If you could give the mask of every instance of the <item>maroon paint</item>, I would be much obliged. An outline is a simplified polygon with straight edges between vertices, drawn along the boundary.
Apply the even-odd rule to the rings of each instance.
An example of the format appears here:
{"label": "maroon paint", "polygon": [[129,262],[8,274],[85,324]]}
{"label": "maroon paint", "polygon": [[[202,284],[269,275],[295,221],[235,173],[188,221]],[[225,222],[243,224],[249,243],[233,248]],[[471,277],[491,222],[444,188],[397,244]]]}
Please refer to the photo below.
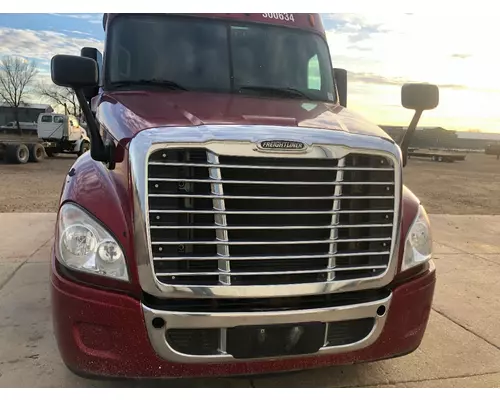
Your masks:
{"label": "maroon paint", "polygon": [[[240,124],[247,125],[264,124],[280,126],[295,126],[339,130],[347,132],[382,137],[390,140],[389,136],[378,126],[368,121],[358,114],[336,104],[291,99],[254,97],[249,95],[191,92],[132,91],[100,93],[93,101],[93,105],[97,110],[97,115],[101,124],[114,135],[117,140],[131,139],[139,132],[145,129],[162,127],[212,125],[217,124],[225,125]],[[315,107],[311,110],[306,109],[310,105]]]}
{"label": "maroon paint", "polygon": [[[132,194],[128,164],[128,153],[123,151],[123,161],[116,164],[116,168],[110,172],[102,163],[93,161],[90,157],[89,152],[79,157],[73,166],[74,173],[66,176],[61,197],[61,203],[71,202],[76,204],[91,214],[120,242],[129,266],[130,283],[123,282],[82,272],[68,271],[75,280],[86,282],[91,284],[129,292],[136,296],[140,296],[140,288],[135,260],[133,241],[133,217]],[[56,238],[58,238],[58,233],[56,228]]]}
{"label": "maroon paint", "polygon": [[54,329],[61,355],[66,365],[76,372],[106,376],[133,377],[181,377],[265,373],[286,370],[306,369],[324,366],[365,362],[396,356],[414,351],[420,345],[428,321],[435,285],[435,270],[432,268],[418,278],[394,289],[392,302],[384,329],[377,342],[362,350],[334,355],[314,357],[304,357],[282,360],[219,364],[181,364],[171,363],[159,358],[149,342],[139,301],[124,295],[85,287],[63,279],[52,265],[52,294]]}

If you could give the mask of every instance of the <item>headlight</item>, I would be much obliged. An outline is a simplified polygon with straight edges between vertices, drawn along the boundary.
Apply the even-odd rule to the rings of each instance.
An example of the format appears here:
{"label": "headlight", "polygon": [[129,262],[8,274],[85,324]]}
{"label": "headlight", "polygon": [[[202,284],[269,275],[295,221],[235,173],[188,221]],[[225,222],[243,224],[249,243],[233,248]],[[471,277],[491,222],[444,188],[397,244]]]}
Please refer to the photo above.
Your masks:
{"label": "headlight", "polygon": [[75,270],[113,278],[121,280],[128,281],[128,273],[125,258],[122,250],[120,246],[101,224],[88,214],[77,206],[70,204],[66,204],[61,207],[58,223],[59,235],[57,252],[60,260],[67,267]]}
{"label": "headlight", "polygon": [[419,206],[418,213],[409,230],[406,239],[404,253],[403,264],[401,270],[404,271],[430,260],[432,256],[432,239],[429,219],[425,210],[422,206]]}

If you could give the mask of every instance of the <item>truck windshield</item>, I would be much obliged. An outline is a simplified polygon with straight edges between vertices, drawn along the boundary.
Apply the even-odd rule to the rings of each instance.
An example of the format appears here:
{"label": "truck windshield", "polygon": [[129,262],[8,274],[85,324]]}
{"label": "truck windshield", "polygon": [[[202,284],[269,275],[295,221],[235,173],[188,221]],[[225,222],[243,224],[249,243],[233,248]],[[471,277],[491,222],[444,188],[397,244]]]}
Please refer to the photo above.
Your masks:
{"label": "truck windshield", "polygon": [[259,96],[301,97],[319,101],[336,101],[328,48],[324,40],[317,34],[287,27],[199,18],[143,15],[118,16],[109,27],[106,66],[107,85],[118,90],[143,86],[165,90],[180,90],[237,93]]}

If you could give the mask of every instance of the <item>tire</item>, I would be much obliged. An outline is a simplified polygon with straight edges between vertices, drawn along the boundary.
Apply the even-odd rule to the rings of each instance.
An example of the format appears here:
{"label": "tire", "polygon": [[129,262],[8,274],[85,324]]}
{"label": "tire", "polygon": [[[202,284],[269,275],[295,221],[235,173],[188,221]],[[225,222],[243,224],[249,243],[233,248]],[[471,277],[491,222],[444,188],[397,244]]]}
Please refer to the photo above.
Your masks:
{"label": "tire", "polygon": [[55,157],[58,153],[53,151],[52,149],[45,149],[45,152],[48,157],[51,158]]}
{"label": "tire", "polygon": [[43,161],[45,153],[44,149],[42,145],[38,143],[29,146],[29,161],[32,162],[39,162]]}
{"label": "tire", "polygon": [[20,164],[25,164],[28,162],[30,154],[29,150],[27,146],[23,144],[16,145],[8,145],[6,149],[6,158],[9,163]]}
{"label": "tire", "polygon": [[80,151],[78,153],[78,157],[79,157],[85,153],[90,150],[90,143],[86,141],[82,143],[80,147]]}

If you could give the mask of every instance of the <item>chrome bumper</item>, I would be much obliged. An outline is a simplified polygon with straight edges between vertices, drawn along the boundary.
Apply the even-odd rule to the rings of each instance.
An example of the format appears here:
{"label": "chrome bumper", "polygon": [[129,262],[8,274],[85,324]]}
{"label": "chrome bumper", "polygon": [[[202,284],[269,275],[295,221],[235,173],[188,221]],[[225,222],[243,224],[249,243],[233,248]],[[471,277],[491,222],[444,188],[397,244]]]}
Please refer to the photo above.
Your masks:
{"label": "chrome bumper", "polygon": [[[225,329],[238,326],[242,326],[304,323],[314,321],[329,323],[366,318],[374,318],[374,326],[370,333],[360,341],[351,344],[339,346],[330,346],[324,345],[317,353],[308,355],[323,355],[350,352],[367,347],[375,342],[379,337],[385,324],[392,298],[392,293],[388,297],[376,301],[339,307],[275,312],[221,313],[189,313],[154,310],[142,304],[148,335],[152,345],[159,356],[168,361],[182,363],[210,363],[233,362],[245,362],[252,361],[247,359],[243,360],[237,359],[225,352]],[[200,328],[221,328],[221,337],[219,349],[220,354],[214,355],[194,355],[179,353],[170,346],[166,339],[166,329],[198,329]],[[161,318],[166,323],[160,328],[155,328],[152,320],[156,318]],[[258,360],[265,360],[265,357]]]}

